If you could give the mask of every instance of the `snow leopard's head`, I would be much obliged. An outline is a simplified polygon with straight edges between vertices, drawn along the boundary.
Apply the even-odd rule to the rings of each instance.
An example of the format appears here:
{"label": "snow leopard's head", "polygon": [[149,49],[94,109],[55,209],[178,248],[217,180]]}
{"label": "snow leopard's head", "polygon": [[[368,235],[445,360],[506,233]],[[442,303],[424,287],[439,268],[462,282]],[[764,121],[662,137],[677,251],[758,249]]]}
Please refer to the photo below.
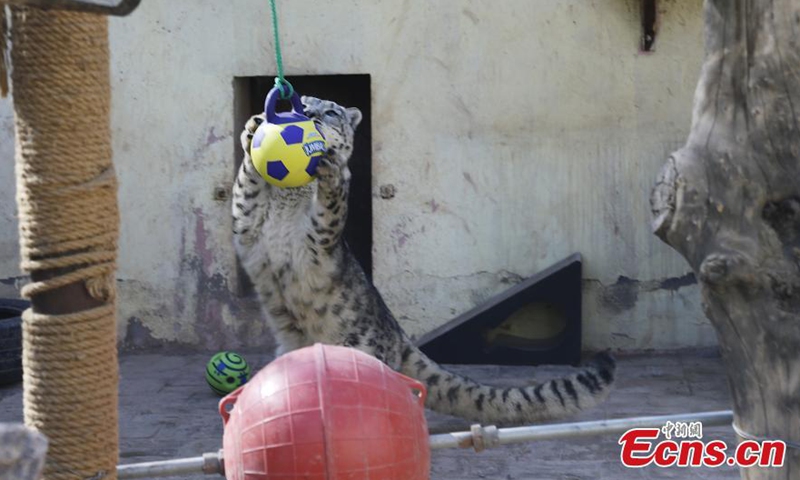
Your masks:
{"label": "snow leopard's head", "polygon": [[347,108],[330,101],[304,95],[301,99],[304,107],[304,114],[314,122],[321,134],[325,137],[328,148],[332,149],[348,160],[352,153],[355,131],[362,119],[362,112],[357,108],[353,107]]}

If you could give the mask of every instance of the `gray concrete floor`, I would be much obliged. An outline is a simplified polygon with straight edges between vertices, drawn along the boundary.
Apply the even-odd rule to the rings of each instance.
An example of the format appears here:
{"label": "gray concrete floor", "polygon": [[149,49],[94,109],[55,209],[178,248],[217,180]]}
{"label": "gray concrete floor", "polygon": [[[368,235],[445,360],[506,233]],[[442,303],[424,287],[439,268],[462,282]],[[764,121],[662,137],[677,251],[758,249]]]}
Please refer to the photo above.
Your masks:
{"label": "gray concrete floor", "polygon": [[[120,415],[121,423],[120,434],[121,464],[194,456],[221,448],[222,424],[217,412],[218,397],[205,385],[203,374],[208,355],[129,354],[121,356]],[[618,436],[602,436],[560,441],[547,441],[502,447],[478,453],[468,450],[441,450],[433,452],[431,478],[435,480],[500,479],[582,480],[595,479],[738,479],[737,470],[726,466],[718,468],[659,468],[627,469],[620,464]],[[602,406],[573,419],[577,421],[730,409],[730,399],[722,365],[717,355],[694,352],[677,355],[641,355],[619,358],[618,380],[616,389]],[[541,367],[453,366],[453,370],[478,380],[508,387],[520,381],[542,380],[568,371],[569,367]],[[20,386],[0,388],[0,422],[16,422],[22,419],[22,395]],[[469,424],[454,418],[428,412],[430,432],[464,431]],[[730,427],[708,427],[702,432],[705,440],[720,439],[732,444],[734,438]],[[270,358],[264,355],[250,354],[245,356],[254,367],[262,367]],[[213,477],[193,476],[192,480]]]}

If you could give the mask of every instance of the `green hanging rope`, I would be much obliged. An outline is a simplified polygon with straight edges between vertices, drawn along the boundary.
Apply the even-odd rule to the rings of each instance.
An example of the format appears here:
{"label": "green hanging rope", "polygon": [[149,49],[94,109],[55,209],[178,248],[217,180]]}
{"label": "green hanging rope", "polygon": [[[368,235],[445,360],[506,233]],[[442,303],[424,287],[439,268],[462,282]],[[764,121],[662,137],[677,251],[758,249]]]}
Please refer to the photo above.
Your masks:
{"label": "green hanging rope", "polygon": [[281,99],[290,99],[294,93],[292,85],[284,78],[282,57],[280,45],[276,4],[276,0],[270,0],[271,11],[275,50],[278,77],[275,78],[275,85],[279,90]]}

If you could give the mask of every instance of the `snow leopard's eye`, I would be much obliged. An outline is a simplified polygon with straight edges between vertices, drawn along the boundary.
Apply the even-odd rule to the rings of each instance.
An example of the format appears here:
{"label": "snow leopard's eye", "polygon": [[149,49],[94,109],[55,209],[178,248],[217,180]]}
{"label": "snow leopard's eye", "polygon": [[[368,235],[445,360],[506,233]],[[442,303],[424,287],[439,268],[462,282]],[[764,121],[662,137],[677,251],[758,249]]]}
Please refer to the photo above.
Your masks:
{"label": "snow leopard's eye", "polygon": [[342,115],[338,112],[334,110],[328,110],[323,113],[327,116],[334,118],[340,118],[341,116]]}

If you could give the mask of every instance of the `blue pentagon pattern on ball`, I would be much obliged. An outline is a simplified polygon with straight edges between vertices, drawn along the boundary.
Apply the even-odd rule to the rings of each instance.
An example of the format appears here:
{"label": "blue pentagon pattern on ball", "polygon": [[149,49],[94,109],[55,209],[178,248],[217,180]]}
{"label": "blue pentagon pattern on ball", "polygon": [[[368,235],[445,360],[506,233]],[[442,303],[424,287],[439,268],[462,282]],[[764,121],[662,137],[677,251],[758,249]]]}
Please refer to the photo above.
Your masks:
{"label": "blue pentagon pattern on ball", "polygon": [[309,163],[305,170],[307,174],[313,177],[316,173],[319,161],[319,156],[315,156],[310,158]]}
{"label": "blue pentagon pattern on ball", "polygon": [[287,145],[291,145],[300,143],[303,141],[304,131],[301,127],[294,125],[289,125],[282,130],[281,135]]}
{"label": "blue pentagon pattern on ball", "polygon": [[269,161],[267,164],[267,172],[269,176],[274,178],[278,180],[282,180],[284,178],[289,174],[289,170],[287,168],[281,160],[276,160],[274,161]]}

